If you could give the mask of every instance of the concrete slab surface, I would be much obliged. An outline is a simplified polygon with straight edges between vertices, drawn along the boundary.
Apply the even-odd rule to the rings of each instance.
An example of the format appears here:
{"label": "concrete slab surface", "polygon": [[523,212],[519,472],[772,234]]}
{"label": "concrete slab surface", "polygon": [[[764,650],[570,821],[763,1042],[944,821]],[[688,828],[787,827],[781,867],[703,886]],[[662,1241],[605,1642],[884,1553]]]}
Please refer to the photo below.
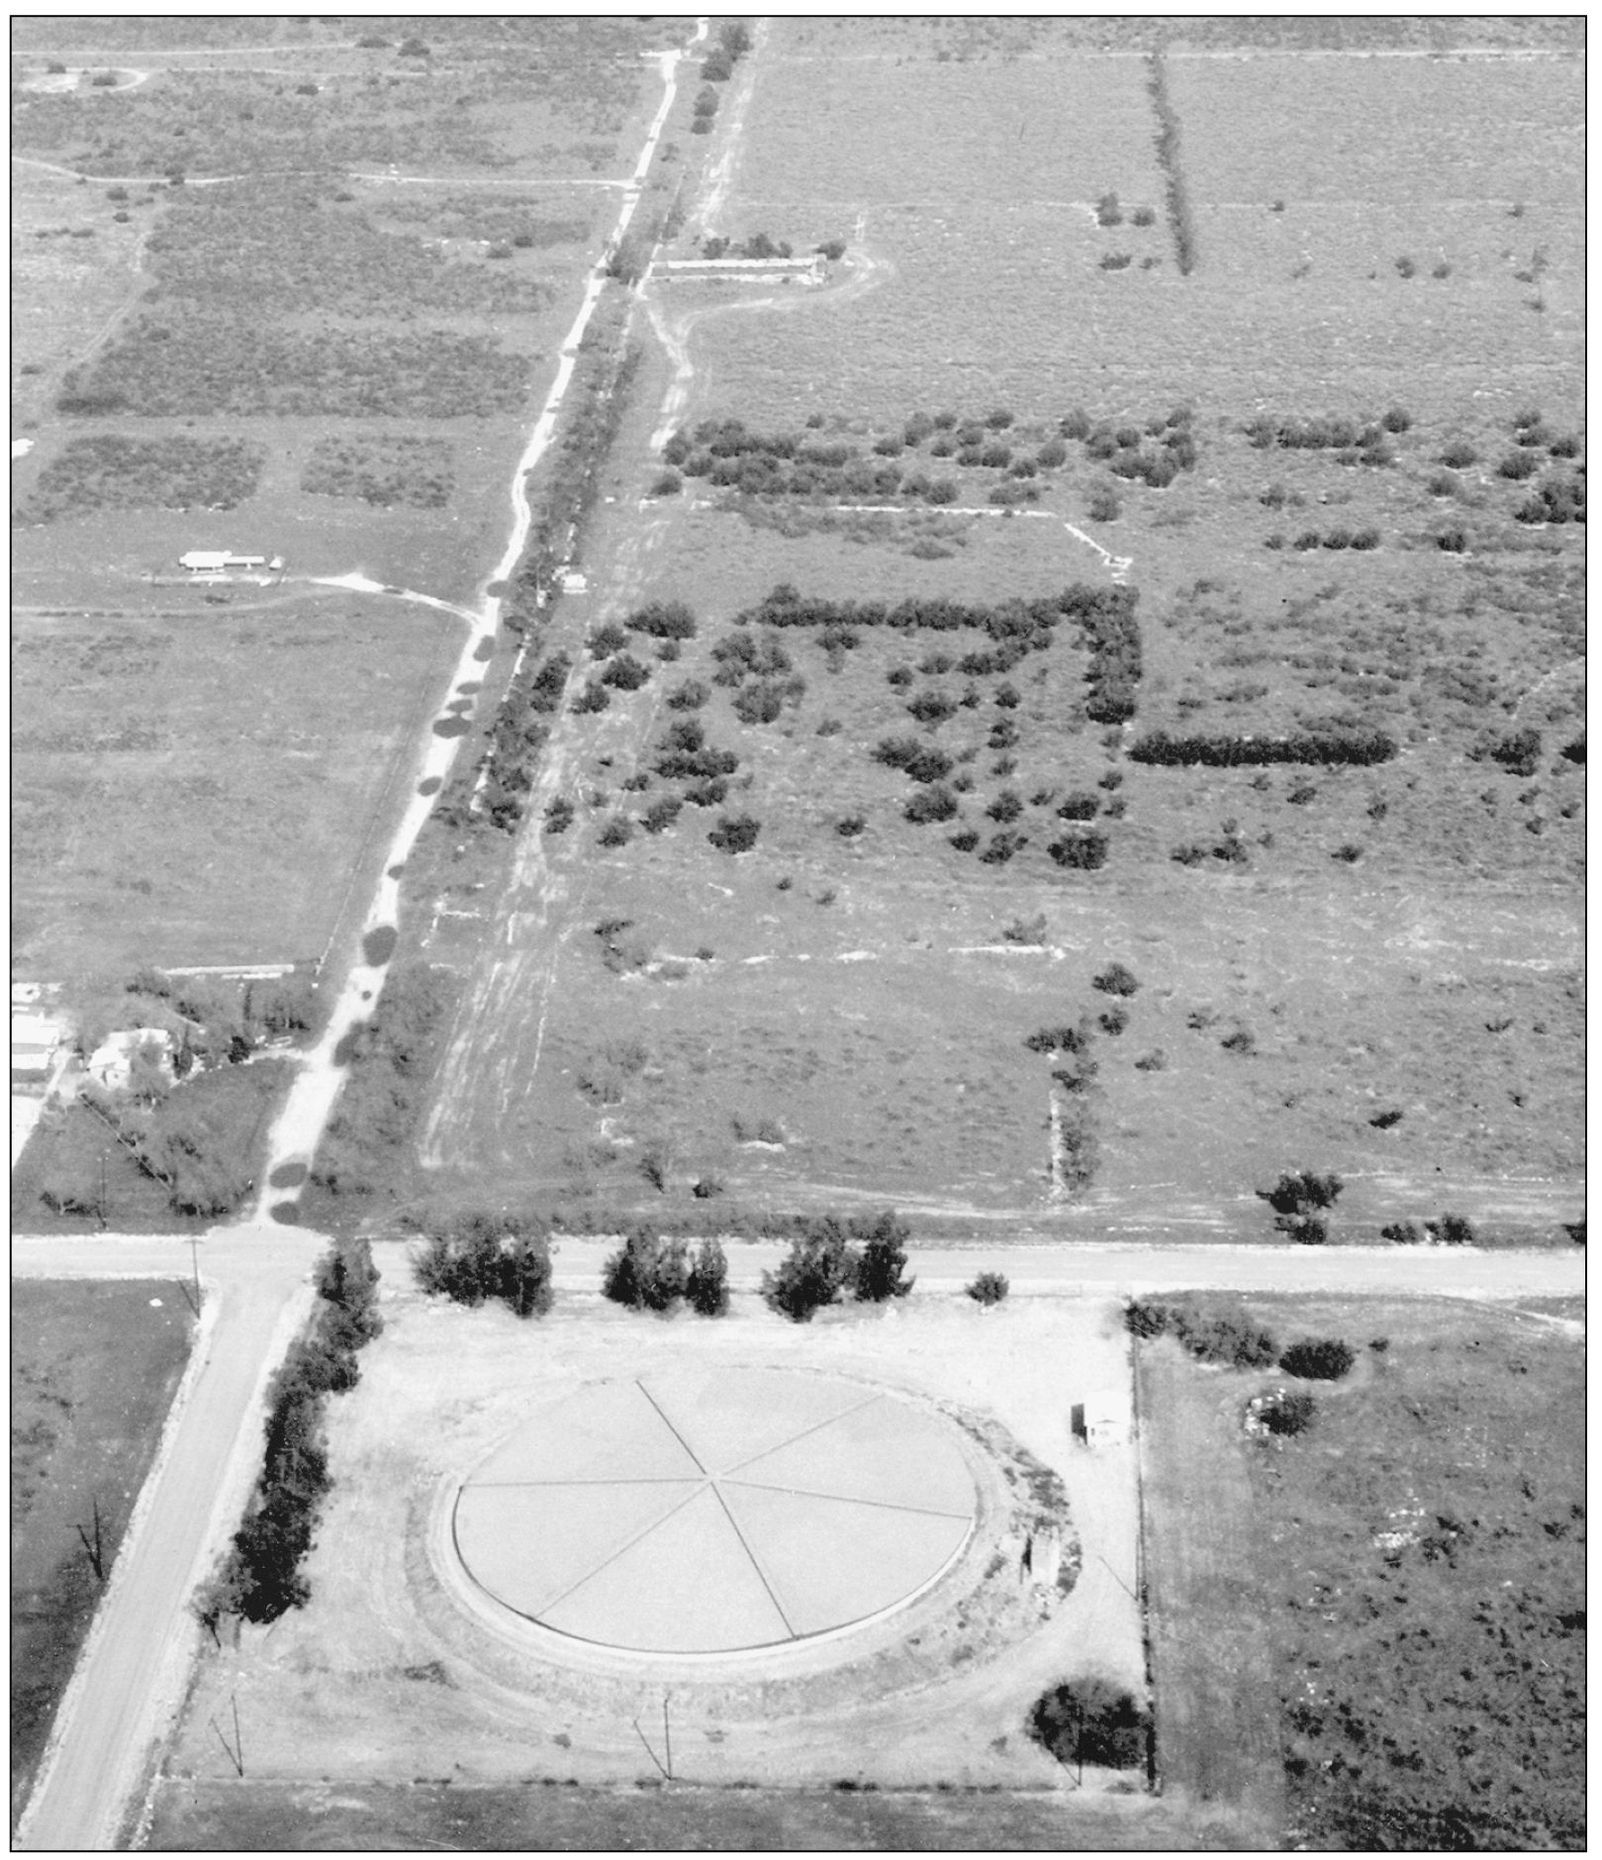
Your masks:
{"label": "concrete slab surface", "polygon": [[621,1650],[659,1654],[722,1653],[781,1644],[871,1620],[937,1581],[966,1543],[977,1502],[959,1433],[937,1413],[868,1383],[795,1371],[731,1368],[589,1384],[534,1415],[480,1464],[458,1490],[452,1521],[457,1554],[475,1583],[502,1606],[553,1631]]}

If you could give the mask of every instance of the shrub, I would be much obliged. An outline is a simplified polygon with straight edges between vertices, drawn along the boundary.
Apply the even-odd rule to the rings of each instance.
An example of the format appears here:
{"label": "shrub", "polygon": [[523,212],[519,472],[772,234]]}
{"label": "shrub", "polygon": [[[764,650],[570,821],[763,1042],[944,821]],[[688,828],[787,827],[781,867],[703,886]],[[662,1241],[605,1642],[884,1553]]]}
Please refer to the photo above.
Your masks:
{"label": "shrub", "polygon": [[948,843],[961,852],[971,851],[977,846],[980,836],[977,830],[970,828],[965,828],[949,836]]}
{"label": "shrub", "polygon": [[1400,434],[1409,430],[1413,423],[1413,418],[1407,410],[1394,404],[1383,416],[1380,423],[1384,430],[1393,434]]}
{"label": "shrub", "polygon": [[1023,799],[1014,789],[1003,789],[985,810],[986,816],[999,824],[1009,824],[1020,816],[1024,809]]}
{"label": "shrub", "polygon": [[1099,487],[1091,493],[1087,503],[1087,511],[1091,520],[1099,522],[1112,522],[1121,515],[1121,504],[1115,492],[1107,487]]}
{"label": "shrub", "polygon": [[1438,1221],[1425,1221],[1425,1230],[1432,1242],[1449,1245],[1472,1245],[1476,1243],[1476,1234],[1472,1222],[1461,1214],[1448,1213],[1442,1215]]}
{"label": "shrub", "polygon": [[999,1272],[987,1271],[979,1274],[965,1287],[966,1295],[982,1306],[989,1307],[1005,1300],[1010,1289],[1008,1278]]}
{"label": "shrub", "polygon": [[1134,973],[1121,963],[1115,961],[1092,979],[1092,986],[1101,992],[1127,998],[1137,992],[1140,985]]}
{"label": "shrub", "polygon": [[755,845],[760,831],[760,822],[749,814],[724,816],[708,834],[709,841],[720,850],[733,855],[748,851]]}
{"label": "shrub", "polygon": [[685,1242],[680,1239],[664,1239],[642,1226],[630,1233],[622,1249],[608,1258],[603,1269],[603,1294],[608,1299],[634,1309],[666,1311],[688,1292],[690,1268]]}
{"label": "shrub", "polygon": [[1121,1006],[1115,1005],[1101,1013],[1098,1018],[1098,1025],[1104,1033],[1113,1036],[1121,1034],[1128,1025],[1129,1018],[1128,1011]]}
{"label": "shrub", "polygon": [[809,1231],[793,1240],[789,1254],[775,1271],[762,1273],[761,1294],[769,1308],[797,1323],[808,1322],[817,1310],[835,1302],[852,1281],[856,1263],[845,1232],[836,1220],[830,1218],[811,1224]]}
{"label": "shrub", "polygon": [[843,838],[853,838],[861,834],[866,824],[866,816],[861,813],[853,813],[838,820],[835,825],[836,834]]}
{"label": "shrub", "polygon": [[601,684],[620,690],[631,691],[641,688],[650,680],[651,668],[626,651],[618,654],[611,659],[600,676]]}
{"label": "shrub", "polygon": [[1097,203],[1096,216],[1098,224],[1105,228],[1120,225],[1124,220],[1117,194],[1112,191],[1103,195]]}
{"label": "shrub", "polygon": [[1048,847],[1048,853],[1056,864],[1066,869],[1091,871],[1099,869],[1106,863],[1108,840],[1105,834],[1095,831],[1088,831],[1081,834],[1066,836]]}
{"label": "shrub", "polygon": [[674,825],[683,807],[682,799],[674,796],[663,796],[654,802],[640,820],[646,831],[654,835],[666,831]]}
{"label": "shrub", "polygon": [[[702,1241],[691,1256],[685,1284],[685,1296],[692,1309],[702,1316],[713,1317],[724,1315],[728,1309],[727,1262],[723,1247],[715,1238]],[[702,1198],[717,1190],[703,1180],[695,1185],[695,1193]]]}
{"label": "shrub", "polygon": [[1155,223],[1156,216],[1155,209],[1148,205],[1142,205],[1134,210],[1131,216],[1132,223],[1139,227],[1148,227]]}
{"label": "shrub", "polygon": [[665,702],[668,708],[676,710],[688,710],[700,708],[708,702],[711,694],[709,686],[701,680],[690,679],[668,692]]}
{"label": "shrub", "polygon": [[696,637],[697,624],[691,609],[682,601],[652,602],[626,617],[623,625],[630,631],[639,632],[658,639],[687,640]]}
{"label": "shrub", "polygon": [[1109,253],[1103,255],[1099,262],[1100,268],[1105,271],[1113,271],[1125,269],[1132,263],[1132,255],[1128,253]]}
{"label": "shrub", "polygon": [[914,795],[904,808],[904,817],[913,824],[937,823],[955,817],[958,812],[958,804],[955,796],[944,784],[936,783]]}
{"label": "shrub", "polygon": [[1056,810],[1058,818],[1070,821],[1088,821],[1096,817],[1101,807],[1100,797],[1094,791],[1076,790],[1070,793]]}
{"label": "shrub", "polygon": [[1304,1339],[1289,1345],[1279,1358],[1279,1367],[1287,1373],[1300,1379],[1339,1380],[1348,1373],[1356,1359],[1355,1352],[1344,1341],[1337,1339]]}
{"label": "shrub", "polygon": [[1440,455],[1441,463],[1454,469],[1463,469],[1475,463],[1478,457],[1476,449],[1464,439],[1457,439],[1448,443]]}
{"label": "shrub", "polygon": [[1047,943],[1047,921],[1043,911],[1030,920],[1016,919],[1004,927],[1001,933],[1004,942],[1025,947],[1041,947]]}
{"label": "shrub", "polygon": [[598,844],[604,848],[620,847],[629,843],[633,836],[633,822],[625,816],[615,815],[606,822],[598,836]]}
{"label": "shrub", "polygon": [[882,1303],[909,1295],[915,1281],[904,1276],[907,1262],[906,1243],[910,1238],[910,1228],[891,1211],[885,1210],[868,1231],[856,1263],[854,1278],[854,1295],[857,1301]]}
{"label": "shrub", "polygon": [[1091,1676],[1054,1687],[1037,1700],[1028,1717],[1028,1734],[1062,1764],[1089,1764],[1112,1769],[1137,1769],[1147,1766],[1152,1734],[1151,1713],[1129,1691],[1108,1680]]}
{"label": "shrub", "polygon": [[1539,467],[1539,461],[1533,452],[1515,451],[1502,458],[1496,469],[1499,476],[1512,481],[1522,481],[1532,476]]}
{"label": "shrub", "polygon": [[1256,1417],[1269,1432],[1277,1436],[1292,1436],[1302,1433],[1310,1424],[1316,1412],[1316,1403],[1312,1395],[1305,1391],[1280,1390],[1271,1393],[1252,1405]]}
{"label": "shrub", "polygon": [[1321,1175],[1307,1171],[1283,1173],[1272,1189],[1255,1191],[1258,1197],[1267,1201],[1279,1215],[1301,1214],[1311,1208],[1325,1209],[1333,1206],[1345,1185],[1336,1174]]}

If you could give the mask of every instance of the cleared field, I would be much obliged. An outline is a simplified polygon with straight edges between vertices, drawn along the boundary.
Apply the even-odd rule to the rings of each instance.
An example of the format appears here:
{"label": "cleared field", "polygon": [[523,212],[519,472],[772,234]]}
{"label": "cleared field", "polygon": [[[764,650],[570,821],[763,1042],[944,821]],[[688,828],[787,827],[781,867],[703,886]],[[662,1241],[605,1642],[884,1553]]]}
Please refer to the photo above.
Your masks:
{"label": "cleared field", "polygon": [[[1169,58],[1166,62],[1199,260],[1181,277],[1166,232],[1146,60],[1043,44],[1027,60],[950,60],[949,24],[898,23],[895,58],[859,55],[850,25],[831,39],[837,56],[820,62],[817,31],[788,20],[773,27],[758,72],[752,127],[719,229],[769,228],[779,237],[854,239],[884,265],[885,281],[861,299],[788,324],[783,355],[774,352],[759,319],[728,318],[708,341],[730,408],[749,420],[793,417],[815,406],[895,416],[920,402],[989,395],[1022,407],[1097,401],[1113,412],[1151,396],[1193,396],[1203,410],[1276,391],[1322,404],[1388,396],[1464,414],[1536,394],[1559,392],[1578,406],[1581,333],[1577,59]],[[1544,310],[1518,276],[1542,252]],[[1117,192],[1126,222],[1100,227],[1094,204]],[[1438,163],[1439,124],[1473,157]],[[1156,225],[1137,229],[1126,217],[1141,203],[1157,206]],[[1128,269],[1101,271],[1104,256],[1130,254]],[[1403,279],[1394,261],[1410,254],[1418,269]]]}
{"label": "cleared field", "polygon": [[188,1355],[193,1322],[180,1287],[158,1280],[116,1285],[29,1281],[12,1286],[11,1431],[11,1816],[15,1825],[98,1599],[99,1584],[77,1534],[80,1526],[94,1544],[99,1510],[99,1554],[108,1577]]}
{"label": "cleared field", "polygon": [[165,963],[280,961],[321,955],[341,905],[347,876],[376,850],[375,824],[405,797],[398,779],[413,732],[458,649],[457,622],[434,612],[354,600],[281,595],[209,607],[198,592],[184,596],[185,607],[139,617],[19,613],[13,636],[13,954],[33,971],[63,978]]}
{"label": "cleared field", "polygon": [[1241,1398],[1229,1372],[1204,1370],[1188,1362],[1170,1344],[1137,1345],[1143,1486],[1143,1535],[1156,1725],[1156,1761],[1165,1792],[1224,1822],[1242,1848],[1276,1847],[1285,1821],[1279,1765],[1277,1703],[1271,1636],[1262,1622],[1251,1576],[1250,1545],[1258,1526],[1235,1410]]}
{"label": "cleared field", "polygon": [[[414,920],[431,954],[468,975],[416,1172],[403,1192],[460,1191],[490,1169],[510,1192],[599,1213],[737,1196],[765,1206],[847,1204],[876,1187],[927,1219],[1011,1208],[1036,1231],[1191,1227],[1236,1240],[1271,1232],[1254,1192],[1288,1166],[1336,1167],[1349,1183],[1334,1236],[1363,1240],[1450,1197],[1493,1239],[1553,1239],[1579,1197],[1582,529],[1527,504],[1579,481],[1578,327],[1559,298],[1513,276],[1490,246],[1542,206],[1573,227],[1573,60],[1168,59],[1199,258],[1181,277],[1164,213],[1136,228],[1132,209],[1164,200],[1149,66],[1037,37],[1015,64],[957,56],[946,25],[772,22],[752,58],[748,119],[713,205],[720,234],[848,242],[829,283],[738,300],[659,287],[684,487],[603,513],[590,548],[592,591],[558,607],[551,637],[594,682],[611,647],[587,642],[650,600],[687,602],[701,630],[661,666],[637,636],[639,667],[555,721],[538,792],[560,833],[529,819],[505,863],[481,848]],[[1089,657],[1072,627],[998,676],[963,670],[975,636],[873,627],[832,648],[821,626],[748,627],[742,648],[771,666],[765,698],[738,680],[728,623],[781,583],[810,600],[1039,597],[1076,580],[1138,589],[1142,655],[1132,721],[1098,729],[1084,710]],[[1208,214],[1255,212],[1276,239],[1304,200],[1241,202],[1235,177],[1207,166],[1235,120],[1264,114],[1291,64],[1295,93],[1331,98],[1355,151],[1321,189],[1307,275],[1277,278],[1209,233]],[[1427,213],[1419,123],[1445,112],[1460,136],[1510,112],[1462,208],[1464,250],[1443,260],[1386,212]],[[780,459],[839,458],[866,484],[879,466],[956,483],[955,503],[889,515],[837,509],[837,491],[766,493]],[[1368,767],[1252,768],[1262,737],[1383,731],[1395,749]],[[736,766],[703,807],[661,774],[665,734],[691,717]],[[1210,734],[1246,746],[1245,767],[1179,767],[1138,759],[1153,730]],[[1098,1078],[1068,1083],[1023,1040],[1086,1012]],[[1088,1104],[1091,1185],[1050,1175],[1065,1116]],[[1159,485],[1120,469],[1161,445],[1179,405],[1192,456]],[[786,441],[748,472],[706,421],[725,416]],[[947,765],[921,788],[871,752],[897,734]],[[1063,869],[1061,810],[1107,841],[1103,868]],[[1141,991],[1110,1016],[1089,985],[1108,960],[1131,965]],[[1023,98],[1052,134],[1002,134],[1002,98]],[[1531,150],[1525,213],[1503,197],[1521,144]],[[1032,499],[1009,518],[964,514],[997,491]],[[648,408],[625,433],[649,485]],[[1411,181],[1369,197],[1365,177],[1391,160]],[[742,821],[747,851],[716,851],[719,817]],[[1286,173],[1307,161],[1298,127],[1281,126],[1283,138]],[[1427,112],[1398,107],[1411,72]]]}

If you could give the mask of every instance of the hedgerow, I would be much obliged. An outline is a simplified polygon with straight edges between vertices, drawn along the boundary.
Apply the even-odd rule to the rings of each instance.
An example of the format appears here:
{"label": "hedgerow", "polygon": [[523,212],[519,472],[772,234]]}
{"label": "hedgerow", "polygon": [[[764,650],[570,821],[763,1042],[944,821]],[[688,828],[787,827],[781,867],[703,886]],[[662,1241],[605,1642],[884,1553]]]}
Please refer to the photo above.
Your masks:
{"label": "hedgerow", "polygon": [[1159,766],[1201,766],[1226,767],[1295,764],[1317,766],[1366,766],[1388,761],[1398,752],[1395,740],[1383,731],[1374,729],[1319,733],[1305,733],[1279,738],[1215,734],[1178,736],[1156,729],[1137,739],[1128,752],[1132,761]]}
{"label": "hedgerow", "polygon": [[375,1293],[379,1277],[366,1241],[338,1245],[318,1266],[317,1301],[308,1329],[292,1347],[270,1388],[263,1466],[248,1512],[219,1568],[199,1592],[194,1605],[199,1619],[215,1635],[225,1614],[266,1625],[309,1599],[310,1587],[301,1566],[312,1544],[322,1501],[330,1486],[322,1418],[327,1395],[355,1388],[359,1378],[358,1351],[383,1330]]}

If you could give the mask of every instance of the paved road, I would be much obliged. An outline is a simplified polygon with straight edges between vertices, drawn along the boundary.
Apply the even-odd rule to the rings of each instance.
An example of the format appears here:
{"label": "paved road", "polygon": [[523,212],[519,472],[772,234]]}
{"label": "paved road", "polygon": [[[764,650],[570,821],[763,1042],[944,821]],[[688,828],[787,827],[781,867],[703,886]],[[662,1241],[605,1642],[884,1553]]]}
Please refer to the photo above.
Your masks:
{"label": "paved road", "polygon": [[[1584,1289],[1584,1250],[1502,1251],[1427,1246],[1372,1248],[1278,1246],[1033,1244],[1015,1249],[988,1240],[982,1245],[911,1250],[911,1271],[929,1289],[960,1289],[982,1270],[1002,1271],[1017,1293],[1109,1296],[1186,1288],[1270,1292],[1328,1292],[1346,1295],[1426,1295],[1499,1300],[1581,1295]],[[599,1290],[602,1263],[617,1243],[557,1240],[554,1275],[559,1290]],[[784,1244],[730,1242],[727,1246],[732,1287],[754,1291],[762,1271],[773,1268],[788,1250]],[[387,1247],[376,1253],[382,1270]]]}
{"label": "paved road", "polygon": [[[259,1423],[265,1383],[310,1300],[309,1267],[323,1244],[317,1237],[277,1228],[248,1227],[209,1235],[198,1248],[206,1307],[195,1356],[116,1564],[113,1579],[57,1718],[57,1737],[48,1753],[19,1832],[20,1847],[61,1852],[109,1848],[150,1755],[182,1698],[198,1628],[186,1612],[187,1600],[241,1514],[260,1459]],[[30,1276],[189,1276],[191,1254],[187,1239],[15,1240],[14,1271]]]}

